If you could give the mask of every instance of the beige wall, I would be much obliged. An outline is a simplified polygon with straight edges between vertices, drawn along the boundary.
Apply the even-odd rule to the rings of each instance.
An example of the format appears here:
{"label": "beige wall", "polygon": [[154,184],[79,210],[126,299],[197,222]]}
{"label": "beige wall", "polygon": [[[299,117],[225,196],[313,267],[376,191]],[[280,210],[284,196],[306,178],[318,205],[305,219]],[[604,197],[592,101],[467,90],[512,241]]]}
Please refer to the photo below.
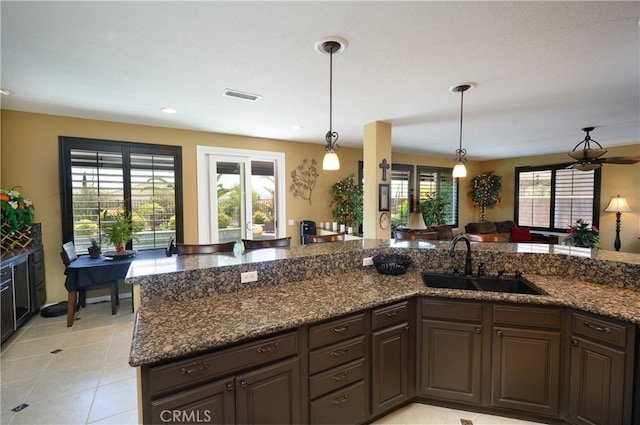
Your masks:
{"label": "beige wall", "polygon": [[[358,163],[362,158],[362,149],[342,148],[339,153],[342,168],[337,171],[322,171],[321,166],[324,150],[321,144],[310,144],[156,127],[1,110],[2,131],[1,152],[1,184],[3,188],[21,186],[22,193],[33,200],[35,207],[35,221],[42,223],[46,262],[48,304],[66,299],[63,268],[59,255],[61,244],[61,220],[59,190],[58,139],[59,135],[111,140],[177,145],[182,146],[184,194],[183,199],[185,219],[185,242],[197,242],[196,146],[201,145],[247,149],[284,152],[287,178],[286,189],[287,219],[295,220],[294,226],[286,226],[287,235],[292,237],[293,244],[299,243],[299,220],[333,221],[330,205],[329,187],[352,172],[357,177]],[[319,176],[310,203],[305,200],[293,197],[288,190],[291,172],[306,158],[317,160]],[[450,165],[450,159],[434,158],[407,155],[401,158],[403,163],[418,163],[428,165]],[[463,211],[462,222],[467,219]],[[466,209],[463,201],[460,209]]]}
{"label": "beige wall", "polygon": [[[640,162],[632,165],[605,164],[602,170],[600,209],[600,249],[612,250],[615,236],[615,213],[603,212],[609,202],[611,197],[619,194],[626,197],[632,212],[623,213],[621,220],[621,252],[640,253],[640,197]],[[550,155],[543,155],[502,160],[486,161],[480,163],[480,172],[493,171],[498,175],[502,176],[502,200],[493,210],[487,210],[486,220],[508,220],[513,219],[514,210],[515,180],[515,167],[543,165],[559,163],[571,162],[571,158],[565,153]],[[625,156],[640,157],[640,144],[612,147],[606,146],[607,151],[606,157]],[[479,218],[478,210],[475,218]]]}
{"label": "beige wall", "polygon": [[[1,184],[3,188],[21,186],[22,193],[34,201],[36,221],[42,223],[46,262],[48,303],[65,300],[63,267],[58,254],[62,243],[59,190],[58,135],[67,136],[174,145],[182,146],[184,191],[185,233],[185,242],[197,242],[196,146],[201,145],[272,151],[285,153],[287,183],[286,188],[287,219],[295,220],[294,226],[286,226],[287,235],[297,244],[299,240],[299,220],[332,221],[329,191],[331,185],[351,173],[357,175],[358,161],[362,159],[362,149],[343,148],[339,151],[341,171],[322,171],[321,163],[324,152],[322,144],[310,144],[156,127],[1,110]],[[479,219],[479,210],[474,208],[467,195],[469,179],[480,172],[491,169],[503,176],[503,199],[497,208],[488,212],[487,219],[510,219],[513,214],[513,166],[540,164],[560,161],[557,157],[546,156],[518,160],[490,161],[482,163],[470,161],[467,165],[469,177],[460,181],[460,226]],[[623,214],[623,251],[638,252],[640,197],[638,193],[639,171],[640,165],[630,166],[606,166],[603,172],[603,208],[611,195],[619,192],[626,196],[634,212]],[[291,173],[305,158],[317,160],[319,175],[310,206],[308,201],[293,197],[288,190]],[[441,158],[399,153],[392,153],[392,162],[448,167],[452,166],[452,157]],[[615,214],[603,213],[601,220],[603,246],[612,245]],[[625,148],[611,148],[609,155],[638,155],[638,146]]]}

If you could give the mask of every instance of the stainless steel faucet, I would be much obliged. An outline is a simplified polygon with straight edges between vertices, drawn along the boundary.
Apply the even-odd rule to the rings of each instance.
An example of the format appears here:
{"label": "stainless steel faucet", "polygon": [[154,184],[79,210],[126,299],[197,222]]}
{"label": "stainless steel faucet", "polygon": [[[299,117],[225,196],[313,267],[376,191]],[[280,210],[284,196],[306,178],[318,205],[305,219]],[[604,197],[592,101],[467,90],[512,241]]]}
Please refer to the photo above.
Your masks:
{"label": "stainless steel faucet", "polygon": [[448,257],[453,259],[455,246],[458,241],[463,240],[465,241],[466,245],[465,270],[465,275],[472,275],[472,266],[471,251],[471,247],[470,240],[464,234],[460,234],[453,239],[450,246]]}

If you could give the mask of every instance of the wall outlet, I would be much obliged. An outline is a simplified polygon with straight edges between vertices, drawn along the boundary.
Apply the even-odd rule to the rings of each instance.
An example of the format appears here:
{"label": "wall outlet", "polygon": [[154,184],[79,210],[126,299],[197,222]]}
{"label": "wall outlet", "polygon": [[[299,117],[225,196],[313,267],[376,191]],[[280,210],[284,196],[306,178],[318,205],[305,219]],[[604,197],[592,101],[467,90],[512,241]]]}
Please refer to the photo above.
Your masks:
{"label": "wall outlet", "polygon": [[247,272],[241,273],[241,283],[245,283],[254,282],[258,280],[258,275],[257,271],[249,271],[251,272]]}
{"label": "wall outlet", "polygon": [[373,264],[373,257],[365,257],[364,259],[363,257],[362,265],[366,267],[367,266],[372,266]]}
{"label": "wall outlet", "polygon": [[293,219],[288,219],[288,224],[289,226],[293,226],[295,223]]}

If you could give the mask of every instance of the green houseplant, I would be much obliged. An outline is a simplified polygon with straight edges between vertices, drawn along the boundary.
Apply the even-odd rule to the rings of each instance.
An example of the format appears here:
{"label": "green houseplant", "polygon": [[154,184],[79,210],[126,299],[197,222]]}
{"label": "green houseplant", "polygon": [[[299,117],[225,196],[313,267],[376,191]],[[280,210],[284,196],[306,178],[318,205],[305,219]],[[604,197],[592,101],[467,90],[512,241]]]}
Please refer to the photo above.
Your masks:
{"label": "green houseplant", "polygon": [[358,184],[354,181],[354,174],[351,174],[331,186],[330,190],[331,200],[331,206],[333,206],[333,217],[336,222],[355,229],[357,229],[362,222],[363,216],[363,195],[362,190]]}
{"label": "green houseplant", "polygon": [[563,244],[578,247],[597,248],[599,241],[599,232],[597,227],[590,225],[590,223],[582,219],[578,219],[574,224],[570,225],[568,231],[569,235],[563,240]]}
{"label": "green houseplant", "polygon": [[142,223],[133,219],[131,213],[125,208],[122,210],[114,213],[107,210],[103,214],[103,221],[105,222],[103,230],[103,234],[107,239],[115,248],[116,252],[124,252],[126,244],[132,240],[138,240],[138,239],[135,233],[142,230]]}
{"label": "green houseplant", "polygon": [[485,211],[487,208],[492,209],[501,199],[501,176],[495,175],[493,171],[488,171],[477,176],[471,179],[471,189],[469,193],[472,199],[473,203],[481,208],[481,221],[485,221]]}

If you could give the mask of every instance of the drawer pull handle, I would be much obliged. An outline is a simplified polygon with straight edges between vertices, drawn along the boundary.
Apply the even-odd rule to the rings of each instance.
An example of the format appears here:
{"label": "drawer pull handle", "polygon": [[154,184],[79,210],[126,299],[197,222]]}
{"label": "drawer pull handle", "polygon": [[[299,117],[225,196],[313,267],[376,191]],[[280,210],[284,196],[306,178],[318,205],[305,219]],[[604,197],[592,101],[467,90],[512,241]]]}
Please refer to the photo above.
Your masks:
{"label": "drawer pull handle", "polygon": [[333,351],[331,354],[331,356],[336,357],[338,357],[347,353],[348,353],[349,349],[350,348],[342,348],[344,349]]}
{"label": "drawer pull handle", "polygon": [[342,396],[337,398],[332,401],[333,404],[335,405],[339,405],[347,401],[348,397],[348,395],[344,395]]}
{"label": "drawer pull handle", "polygon": [[396,316],[399,312],[399,310],[396,310],[388,312],[385,313],[386,317],[391,317]]}
{"label": "drawer pull handle", "polygon": [[279,349],[279,342],[277,342],[267,346],[261,346],[257,348],[257,352],[260,353],[267,353],[271,352],[276,351]]}
{"label": "drawer pull handle", "polygon": [[578,346],[579,344],[577,340],[573,339],[571,342],[573,346]]}
{"label": "drawer pull handle", "polygon": [[602,327],[594,325],[587,321],[586,322],[585,320],[584,325],[591,329],[595,330],[599,332],[603,332],[608,333],[610,332],[610,328],[608,327]]}
{"label": "drawer pull handle", "polygon": [[348,330],[349,326],[350,325],[345,325],[341,327],[335,327],[330,330],[334,333],[340,333],[345,331]]}
{"label": "drawer pull handle", "polygon": [[482,332],[481,328],[480,327],[476,327],[475,329],[475,333],[477,334],[481,334]]}
{"label": "drawer pull handle", "polygon": [[181,368],[180,373],[182,375],[188,375],[194,372],[207,369],[209,366],[208,362],[204,361],[206,362],[202,362],[194,363],[185,367]]}
{"label": "drawer pull handle", "polygon": [[234,387],[233,383],[232,382],[228,382],[226,385],[226,390],[229,391],[233,391]]}
{"label": "drawer pull handle", "polygon": [[499,336],[502,336],[503,334],[503,332],[499,330],[497,332],[496,330],[496,334]]}
{"label": "drawer pull handle", "polygon": [[344,372],[334,375],[330,378],[334,381],[339,381],[345,378],[349,375],[349,371],[344,371]]}
{"label": "drawer pull handle", "polygon": [[242,389],[246,389],[248,385],[246,380],[241,380],[240,385],[240,386]]}

